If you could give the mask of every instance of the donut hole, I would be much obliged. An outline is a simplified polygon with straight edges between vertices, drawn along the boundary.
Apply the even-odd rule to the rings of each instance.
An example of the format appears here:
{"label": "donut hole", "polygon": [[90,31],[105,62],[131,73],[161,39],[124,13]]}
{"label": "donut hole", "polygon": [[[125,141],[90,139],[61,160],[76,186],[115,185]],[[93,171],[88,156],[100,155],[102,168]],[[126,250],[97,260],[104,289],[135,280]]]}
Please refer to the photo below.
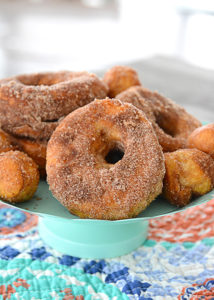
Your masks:
{"label": "donut hole", "polygon": [[24,76],[26,75],[20,76],[18,78],[19,82],[27,86],[41,86],[39,85],[49,86],[65,81],[65,80],[66,79],[61,76],[56,77],[58,76],[45,75],[41,74],[39,75],[32,75]]}
{"label": "donut hole", "polygon": [[122,159],[124,155],[124,151],[118,147],[116,145],[114,148],[110,149],[105,157],[105,161],[109,164],[115,164]]}
{"label": "donut hole", "polygon": [[54,123],[59,121],[59,119],[45,119],[47,120],[42,120],[43,122],[50,123]]}
{"label": "donut hole", "polygon": [[167,117],[157,116],[156,117],[156,122],[157,124],[166,134],[171,136],[174,137],[176,136],[176,130],[173,125],[173,123],[170,123],[168,118]]}
{"label": "donut hole", "polygon": [[103,122],[99,122],[95,125],[96,129],[96,133],[94,137],[93,141],[91,144],[90,150],[92,154],[95,158],[97,164],[97,168],[104,168],[108,169],[110,168],[122,159],[125,153],[125,148],[122,142],[121,134],[120,133],[117,129],[113,128],[110,130],[105,129],[108,128],[112,125],[110,124],[106,124],[106,122],[103,126]]}

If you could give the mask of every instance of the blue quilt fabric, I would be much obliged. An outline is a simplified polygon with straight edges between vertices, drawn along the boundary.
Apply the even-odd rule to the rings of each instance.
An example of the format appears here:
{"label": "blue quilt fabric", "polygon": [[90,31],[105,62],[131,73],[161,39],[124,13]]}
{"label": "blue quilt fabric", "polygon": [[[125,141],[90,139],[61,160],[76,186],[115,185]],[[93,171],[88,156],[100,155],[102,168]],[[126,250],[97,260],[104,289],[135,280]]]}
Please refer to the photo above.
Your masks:
{"label": "blue quilt fabric", "polygon": [[41,239],[37,230],[38,217],[3,204],[0,205],[0,299],[23,300],[44,300],[49,299],[60,300],[119,299],[123,300],[132,299],[146,300],[189,299],[214,299],[214,199],[198,207],[189,209],[182,213],[151,220],[148,238],[144,244],[130,254],[116,258],[95,260],[78,258],[60,253],[46,245]]}

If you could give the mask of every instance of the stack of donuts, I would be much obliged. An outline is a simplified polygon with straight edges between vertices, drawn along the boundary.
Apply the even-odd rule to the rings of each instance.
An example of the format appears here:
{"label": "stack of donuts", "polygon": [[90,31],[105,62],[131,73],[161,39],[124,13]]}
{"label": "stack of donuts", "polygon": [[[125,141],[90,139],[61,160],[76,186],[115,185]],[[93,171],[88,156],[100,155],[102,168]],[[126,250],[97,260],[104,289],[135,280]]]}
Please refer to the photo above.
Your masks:
{"label": "stack of donuts", "polygon": [[203,195],[213,189],[214,181],[214,123],[203,127],[200,122],[171,100],[144,87],[139,80],[137,72],[131,68],[123,66],[116,66],[107,71],[101,80],[94,74],[83,72],[62,72],[22,75],[0,81],[0,197],[9,202],[17,202],[29,200],[38,188],[39,176],[45,178],[47,172],[47,181],[53,194],[71,213],[83,218],[89,218],[115,220],[135,217],[160,195],[174,205],[183,206],[199,195]]}
{"label": "stack of donuts", "polygon": [[41,175],[45,176],[46,152],[47,143],[51,135],[61,120],[68,114],[74,110],[91,102],[96,98],[102,98],[106,96],[107,92],[107,87],[96,75],[85,72],[59,72],[55,73],[44,73],[18,76],[11,78],[4,79],[0,81],[0,123],[2,129],[17,139],[20,148],[36,161],[39,167]]}
{"label": "stack of donuts", "polygon": [[[63,118],[74,110],[91,102],[96,98],[102,98],[106,97],[108,89],[105,83],[100,80],[95,74],[91,74],[87,72],[65,72],[45,73],[41,73],[26,75],[22,75],[10,78],[4,79],[0,81],[0,125],[1,129],[0,136],[0,165],[0,197],[10,202],[18,202],[28,200],[35,191],[38,184],[38,169],[41,177],[46,177],[46,156],[47,144],[53,132]],[[16,160],[24,155],[16,151],[18,150],[24,152],[26,157],[32,162],[35,167],[35,174],[36,179],[33,180],[31,193],[24,193],[26,180],[23,175],[31,176],[25,166],[25,162]],[[8,189],[9,184],[16,185],[16,176],[24,185],[17,189],[17,193],[12,195]],[[6,171],[11,166],[12,170],[18,168],[20,172],[15,176],[12,171],[9,176]],[[5,157],[11,158],[3,168],[1,162],[5,161]],[[14,178],[13,183],[10,184],[12,178]],[[8,150],[13,150],[6,153]]]}

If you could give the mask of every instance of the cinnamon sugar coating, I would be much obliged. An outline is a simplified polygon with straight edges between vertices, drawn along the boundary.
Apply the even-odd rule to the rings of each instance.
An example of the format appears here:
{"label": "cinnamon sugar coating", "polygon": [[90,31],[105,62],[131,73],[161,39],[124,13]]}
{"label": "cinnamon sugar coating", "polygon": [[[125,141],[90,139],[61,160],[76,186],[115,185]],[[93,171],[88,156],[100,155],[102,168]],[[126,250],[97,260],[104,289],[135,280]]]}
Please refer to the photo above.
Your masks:
{"label": "cinnamon sugar coating", "polygon": [[84,218],[107,219],[112,220],[128,218],[136,216],[149,205],[162,190],[162,183],[165,171],[162,151],[152,127],[143,113],[132,105],[113,99],[107,99],[101,100],[96,100],[85,106],[76,110],[67,116],[59,125],[51,137],[47,149],[47,179],[52,193],[70,212]]}
{"label": "cinnamon sugar coating", "polygon": [[204,152],[210,155],[214,160],[214,123],[212,123],[200,127],[193,131],[189,137],[188,136],[187,144],[188,148],[195,148]]}
{"label": "cinnamon sugar coating", "polygon": [[7,152],[11,150],[18,150],[19,148],[17,144],[16,138],[15,140],[13,137],[2,130],[0,128],[0,153]]}
{"label": "cinnamon sugar coating", "polygon": [[36,164],[38,165],[41,178],[42,177],[46,177],[46,155],[47,145],[47,141],[43,140],[32,140],[25,138],[17,138],[16,140],[21,150],[24,152],[35,161]]}
{"label": "cinnamon sugar coating", "polygon": [[13,136],[8,134],[2,130],[0,128],[0,153],[7,152],[13,150],[19,150],[24,152],[25,153],[35,161],[39,168],[39,170],[41,177],[46,177],[46,157],[47,141],[45,140],[33,140],[25,138],[16,138]]}
{"label": "cinnamon sugar coating", "polygon": [[87,104],[97,98],[102,98],[107,95],[108,89],[106,85],[96,75],[85,72],[73,72],[63,71],[65,72],[45,73],[41,73],[17,76],[1,80],[0,83],[0,125],[2,129],[19,137],[29,137],[35,139],[48,139],[59,123],[59,121],[72,111]]}
{"label": "cinnamon sugar coating", "polygon": [[108,85],[109,89],[109,91],[108,96],[112,98],[113,98],[118,94],[132,86],[134,86],[141,85],[137,72],[132,68],[125,66],[115,66],[110,69],[104,74],[103,81]]}
{"label": "cinnamon sugar coating", "polygon": [[171,152],[181,148],[185,148],[187,143],[187,139],[191,132],[201,125],[201,124],[197,119],[186,112],[184,108],[181,107],[169,99],[164,97],[156,92],[153,92],[143,87],[135,86],[137,87],[132,87],[121,93],[116,97],[124,102],[130,103],[132,104],[144,112],[151,123],[155,131],[158,138],[159,142],[162,147],[164,152]]}
{"label": "cinnamon sugar coating", "polygon": [[0,198],[8,202],[16,203],[21,202],[27,201],[32,197],[36,190],[39,182],[39,176],[38,167],[34,161],[24,153],[19,151],[8,151],[8,152],[0,154]]}
{"label": "cinnamon sugar coating", "polygon": [[164,154],[165,158],[166,173],[164,179],[163,194],[164,198],[168,200],[172,204],[179,206],[184,206],[188,204],[194,197],[199,196],[205,194],[213,189],[214,181],[214,160],[207,154],[203,152],[196,149],[181,149],[174,152]]}

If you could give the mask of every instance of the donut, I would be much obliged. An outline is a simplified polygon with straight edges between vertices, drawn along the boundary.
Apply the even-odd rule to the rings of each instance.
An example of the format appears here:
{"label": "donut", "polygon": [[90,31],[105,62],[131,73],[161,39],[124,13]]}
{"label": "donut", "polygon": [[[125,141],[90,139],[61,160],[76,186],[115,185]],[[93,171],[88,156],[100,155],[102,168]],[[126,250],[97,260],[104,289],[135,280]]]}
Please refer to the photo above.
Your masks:
{"label": "donut", "polygon": [[204,152],[212,156],[213,160],[214,158],[214,123],[206,125],[205,125],[198,128],[193,131],[190,135],[187,140],[187,144],[188,148],[195,148]]}
{"label": "donut", "polygon": [[41,177],[46,177],[46,157],[47,141],[43,140],[44,141],[36,140],[32,140],[25,138],[18,138],[17,141],[21,150],[24,152],[35,161],[39,168],[39,172]]}
{"label": "donut", "polygon": [[65,72],[45,73],[41,73],[25,75],[21,75],[1,80],[0,83],[0,126],[7,132],[19,137],[25,137],[35,139],[44,139],[48,140],[60,121],[69,113],[79,107],[83,106],[97,98],[102,98],[107,95],[108,89],[105,83],[99,79],[96,75],[85,72],[73,72],[63,71]]}
{"label": "donut", "polygon": [[47,149],[47,163],[46,168],[49,187],[55,197],[72,213],[82,218],[104,219],[113,220],[135,217],[150,204],[161,191],[165,169],[162,151],[152,127],[143,113],[132,105],[107,98],[103,100],[96,100],[85,106],[76,110],[67,116],[59,125],[51,137]]}
{"label": "donut", "polygon": [[164,152],[172,152],[182,148],[186,148],[187,140],[188,136],[198,127],[202,125],[197,119],[186,112],[184,108],[181,107],[175,103],[171,100],[163,96],[156,92],[153,92],[141,86],[137,86],[135,87],[131,87],[125,91],[116,96],[117,98],[124,102],[130,103],[132,104],[144,112],[151,123],[155,131],[158,138],[160,144]]}
{"label": "donut", "polygon": [[25,153],[18,151],[8,151],[0,154],[0,198],[8,202],[14,203],[23,202],[29,200],[34,194],[37,188],[39,181],[39,175],[38,168],[35,162],[29,157]]}
{"label": "donut", "polygon": [[190,203],[191,199],[197,196],[205,194],[213,189],[214,181],[214,160],[207,154],[199,150],[195,149],[181,149],[174,152],[164,154],[165,158],[165,162],[166,172],[164,180],[163,189],[163,197],[167,200],[172,204],[178,206],[184,206]]}
{"label": "donut", "polygon": [[7,152],[11,150],[18,150],[18,146],[16,141],[13,137],[6,133],[2,130],[0,128],[0,153],[5,152]]}
{"label": "donut", "polygon": [[103,81],[108,85],[109,89],[109,91],[108,96],[112,98],[113,98],[118,94],[132,86],[134,86],[141,85],[137,72],[132,68],[125,66],[115,66],[110,69],[104,74]]}

